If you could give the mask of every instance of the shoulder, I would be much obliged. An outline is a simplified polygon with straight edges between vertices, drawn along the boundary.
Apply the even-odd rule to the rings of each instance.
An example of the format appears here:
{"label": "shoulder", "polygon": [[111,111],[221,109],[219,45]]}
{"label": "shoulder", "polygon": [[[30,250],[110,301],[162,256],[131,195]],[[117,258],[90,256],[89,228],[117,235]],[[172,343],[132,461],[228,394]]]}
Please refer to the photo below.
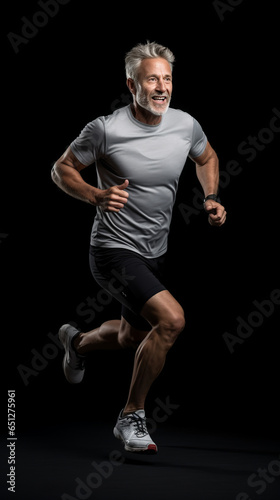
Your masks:
{"label": "shoulder", "polygon": [[183,124],[190,126],[193,126],[194,118],[188,113],[182,110],[173,108],[169,108],[167,114],[168,119],[171,121],[176,121]]}
{"label": "shoulder", "polygon": [[86,125],[87,127],[92,128],[97,128],[99,127],[104,128],[104,126],[112,121],[124,119],[127,115],[127,110],[128,106],[125,106],[114,111],[113,113],[106,115],[99,116],[94,119]]}
{"label": "shoulder", "polygon": [[129,106],[125,106],[120,108],[119,108],[116,110],[111,114],[101,117],[99,117],[103,119],[104,125],[109,124],[113,122],[116,122],[126,120],[128,115],[128,110]]}
{"label": "shoulder", "polygon": [[105,117],[101,116],[100,116],[87,123],[82,130],[79,137],[87,137],[101,135],[104,131],[104,127]]}
{"label": "shoulder", "polygon": [[188,113],[179,109],[169,108],[164,118],[166,125],[167,129],[172,129],[173,132],[181,133],[184,137],[186,136],[191,137],[193,132],[194,124],[194,118]]}
{"label": "shoulder", "polygon": [[197,119],[188,113],[179,109],[169,108],[167,114],[169,117],[169,124],[173,124],[177,123],[179,126],[183,126],[186,129],[192,133],[196,133],[198,131],[202,131],[202,127],[200,123]]}

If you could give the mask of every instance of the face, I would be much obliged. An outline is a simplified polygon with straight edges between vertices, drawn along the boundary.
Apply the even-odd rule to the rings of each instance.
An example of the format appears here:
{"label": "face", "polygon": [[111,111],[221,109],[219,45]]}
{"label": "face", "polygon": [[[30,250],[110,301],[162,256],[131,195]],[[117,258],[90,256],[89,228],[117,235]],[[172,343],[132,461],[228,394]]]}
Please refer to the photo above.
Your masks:
{"label": "face", "polygon": [[144,59],[141,63],[138,70],[138,79],[134,83],[133,79],[132,91],[135,97],[136,105],[137,105],[154,115],[159,116],[163,115],[167,111],[171,99],[172,89],[172,76],[170,64],[164,58],[155,58],[151,59]]}

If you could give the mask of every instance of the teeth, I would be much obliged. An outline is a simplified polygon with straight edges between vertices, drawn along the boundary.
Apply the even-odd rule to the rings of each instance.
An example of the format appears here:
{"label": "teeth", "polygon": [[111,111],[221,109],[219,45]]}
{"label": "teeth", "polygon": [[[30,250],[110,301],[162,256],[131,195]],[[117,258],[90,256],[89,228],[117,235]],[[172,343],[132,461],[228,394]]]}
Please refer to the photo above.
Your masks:
{"label": "teeth", "polygon": [[153,97],[154,100],[163,100],[166,98],[164,97]]}

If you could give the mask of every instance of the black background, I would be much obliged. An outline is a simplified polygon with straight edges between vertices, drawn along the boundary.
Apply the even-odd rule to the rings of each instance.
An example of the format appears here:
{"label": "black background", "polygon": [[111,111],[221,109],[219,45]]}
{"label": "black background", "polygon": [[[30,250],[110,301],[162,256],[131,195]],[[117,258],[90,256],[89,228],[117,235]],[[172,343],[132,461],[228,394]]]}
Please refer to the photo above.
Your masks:
{"label": "black background", "polygon": [[[276,108],[279,114],[275,126],[280,124],[279,77],[277,58],[277,12],[275,3],[245,0],[219,16],[212,2],[193,1],[167,4],[96,4],[92,2],[70,0],[25,43],[19,44],[17,54],[7,36],[11,32],[21,36],[24,15],[30,21],[41,8],[37,2],[13,2],[8,6],[4,21],[5,66],[2,91],[2,127],[5,137],[2,143],[0,253],[1,285],[1,321],[2,337],[7,343],[2,352],[8,389],[16,389],[17,432],[37,429],[38,436],[58,422],[93,422],[96,418],[113,423],[126,398],[133,360],[133,352],[100,352],[91,355],[84,382],[78,388],[67,385],[61,369],[62,351],[57,347],[49,351],[50,359],[28,375],[25,383],[18,370],[19,364],[31,370],[34,352],[42,354],[47,344],[53,344],[47,334],[56,335],[61,324],[71,321],[78,323],[83,330],[90,330],[105,320],[119,317],[119,306],[114,301],[97,314],[80,315],[87,297],[97,297],[99,288],[90,275],[88,263],[88,245],[95,209],[64,194],[51,182],[50,168],[86,123],[101,115],[109,114],[128,98],[124,68],[124,54],[138,42],[155,41],[169,47],[176,57],[172,106],[188,112],[199,121],[220,159],[220,169],[224,172],[229,161],[236,160],[241,168],[237,176],[228,175],[220,194],[228,214],[227,224],[220,229],[210,227],[202,209],[187,218],[181,214],[197,203],[194,188],[201,190],[194,171],[194,164],[188,160],[181,178],[170,235],[167,263],[167,278],[170,290],[184,307],[187,326],[169,355],[164,371],[152,387],[147,403],[147,411],[153,410],[156,398],[169,399],[180,406],[170,419],[177,425],[188,425],[210,430],[220,429],[248,434],[276,436],[279,427],[279,304],[269,318],[263,317],[250,336],[230,353],[222,336],[226,331],[235,335],[239,316],[246,320],[255,308],[253,302],[267,300],[273,290],[280,288],[279,277],[278,166],[279,133],[263,134],[266,143],[261,151],[255,149],[253,161],[239,149],[241,143],[269,127]],[[84,173],[88,182],[95,182],[94,167]]]}

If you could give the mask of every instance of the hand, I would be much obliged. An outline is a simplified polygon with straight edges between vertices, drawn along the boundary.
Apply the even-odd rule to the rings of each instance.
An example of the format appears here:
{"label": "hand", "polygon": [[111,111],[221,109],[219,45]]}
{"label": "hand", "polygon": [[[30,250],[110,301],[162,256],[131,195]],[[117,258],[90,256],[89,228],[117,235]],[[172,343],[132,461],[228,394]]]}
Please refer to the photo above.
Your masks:
{"label": "hand", "polygon": [[96,195],[96,205],[101,207],[105,212],[119,212],[124,206],[127,202],[129,195],[125,190],[129,184],[129,180],[125,180],[121,185],[116,185],[104,190],[98,190],[98,193]]}
{"label": "hand", "polygon": [[205,211],[209,214],[208,220],[210,225],[217,227],[218,227],[222,226],[225,222],[227,213],[222,205],[217,202],[213,200],[208,200],[204,203],[204,207]]}

